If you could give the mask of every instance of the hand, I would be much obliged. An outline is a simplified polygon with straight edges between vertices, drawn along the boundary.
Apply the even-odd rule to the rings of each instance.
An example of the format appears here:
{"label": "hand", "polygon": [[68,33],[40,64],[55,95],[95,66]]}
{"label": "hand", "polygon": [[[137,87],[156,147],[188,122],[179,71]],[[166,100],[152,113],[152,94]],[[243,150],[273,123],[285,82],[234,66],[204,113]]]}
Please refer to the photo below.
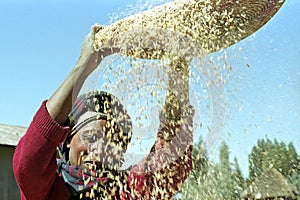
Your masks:
{"label": "hand", "polygon": [[108,47],[100,49],[97,49],[94,47],[95,35],[97,32],[104,28],[104,27],[96,24],[92,26],[90,32],[84,40],[82,47],[80,56],[77,63],[73,69],[68,76],[60,86],[49,99],[46,105],[50,116],[60,124],[63,125],[66,121],[71,110],[73,102],[77,96],[83,84],[86,79],[97,67],[100,63],[103,58],[115,52],[117,52],[116,48],[112,48]]}
{"label": "hand", "polygon": [[85,38],[82,46],[80,55],[76,65],[74,69],[79,68],[78,71],[81,73],[86,75],[85,78],[98,66],[100,62],[99,57],[99,51],[95,49],[94,44],[95,34],[100,30],[104,28],[103,26],[96,24],[91,27],[90,32]]}
{"label": "hand", "polygon": [[101,30],[105,28],[104,27],[98,24],[94,24],[91,28],[90,33],[85,37],[81,50],[80,56],[77,63],[75,68],[79,68],[78,73],[79,71],[79,75],[85,78],[97,68],[97,67],[103,59],[111,54],[118,52],[117,48],[110,47],[106,47],[98,49],[96,49],[95,44],[95,34]]}

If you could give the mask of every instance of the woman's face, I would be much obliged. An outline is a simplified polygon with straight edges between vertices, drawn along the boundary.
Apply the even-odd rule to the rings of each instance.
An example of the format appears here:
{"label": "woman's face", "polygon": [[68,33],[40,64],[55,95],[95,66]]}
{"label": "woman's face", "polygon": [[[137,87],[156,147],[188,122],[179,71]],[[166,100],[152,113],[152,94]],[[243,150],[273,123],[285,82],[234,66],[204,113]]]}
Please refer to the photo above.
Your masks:
{"label": "woman's face", "polygon": [[[90,122],[83,127],[78,130],[78,131],[73,137],[69,144],[70,151],[69,152],[69,156],[70,164],[74,165],[78,165],[88,169],[93,169],[98,168],[104,165],[106,167],[119,167],[119,163],[121,158],[123,154],[122,148],[117,144],[113,142],[108,138],[106,137],[107,127],[108,121],[99,119]],[[85,112],[79,119],[77,123],[81,123],[86,119],[95,115],[95,112]]]}

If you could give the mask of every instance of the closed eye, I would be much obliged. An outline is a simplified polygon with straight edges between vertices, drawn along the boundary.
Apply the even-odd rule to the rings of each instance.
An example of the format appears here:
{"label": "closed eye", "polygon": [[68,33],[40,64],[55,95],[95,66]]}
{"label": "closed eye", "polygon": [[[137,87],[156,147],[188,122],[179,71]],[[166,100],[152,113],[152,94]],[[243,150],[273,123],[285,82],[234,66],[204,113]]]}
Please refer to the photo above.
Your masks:
{"label": "closed eye", "polygon": [[103,138],[103,134],[102,131],[96,130],[87,130],[80,133],[80,138],[83,140],[88,141],[90,142],[100,140],[98,139]]}

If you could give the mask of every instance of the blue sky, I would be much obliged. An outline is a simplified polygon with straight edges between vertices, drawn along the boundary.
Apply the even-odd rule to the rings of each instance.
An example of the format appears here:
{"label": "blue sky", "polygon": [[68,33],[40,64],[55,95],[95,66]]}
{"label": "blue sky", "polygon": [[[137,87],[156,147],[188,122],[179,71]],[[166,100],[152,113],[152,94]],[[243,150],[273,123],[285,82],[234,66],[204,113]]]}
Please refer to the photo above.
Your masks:
{"label": "blue sky", "polygon": [[[1,81],[0,88],[2,92],[0,100],[0,124],[27,126],[43,100],[48,98],[60,84],[72,69],[78,58],[82,42],[93,23],[109,24],[112,18],[124,16],[132,11],[128,5],[141,4],[138,0],[108,1],[93,0],[81,1],[32,1],[12,0],[8,1],[2,0],[0,4],[0,20],[1,28],[0,35]],[[279,12],[261,29],[246,39],[235,45],[222,51],[208,56],[217,61],[217,58],[226,54],[228,65],[232,66],[232,71],[226,73],[226,83],[224,87],[227,105],[225,123],[221,137],[229,144],[232,156],[236,156],[246,175],[247,167],[247,157],[258,138],[276,138],[288,142],[292,141],[300,154],[300,47],[300,2],[296,0],[287,0]],[[218,154],[214,150],[213,158]],[[205,126],[202,131],[206,133]]]}

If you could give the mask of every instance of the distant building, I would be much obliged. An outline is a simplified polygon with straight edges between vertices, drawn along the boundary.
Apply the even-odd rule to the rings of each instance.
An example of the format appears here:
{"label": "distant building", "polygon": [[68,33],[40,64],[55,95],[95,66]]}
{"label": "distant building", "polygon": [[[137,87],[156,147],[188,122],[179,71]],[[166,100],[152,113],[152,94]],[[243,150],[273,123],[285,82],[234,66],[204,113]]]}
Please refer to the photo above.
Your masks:
{"label": "distant building", "polygon": [[13,174],[12,165],[12,159],[15,148],[15,147],[22,136],[25,133],[26,129],[25,127],[2,125],[0,123],[0,179],[0,199],[3,200],[19,200],[20,196],[19,189],[17,185]]}
{"label": "distant building", "polygon": [[289,182],[283,175],[274,168],[271,168],[267,170],[252,183],[249,186],[241,195],[242,200],[243,199],[252,200],[296,200],[298,192],[296,187]]}

